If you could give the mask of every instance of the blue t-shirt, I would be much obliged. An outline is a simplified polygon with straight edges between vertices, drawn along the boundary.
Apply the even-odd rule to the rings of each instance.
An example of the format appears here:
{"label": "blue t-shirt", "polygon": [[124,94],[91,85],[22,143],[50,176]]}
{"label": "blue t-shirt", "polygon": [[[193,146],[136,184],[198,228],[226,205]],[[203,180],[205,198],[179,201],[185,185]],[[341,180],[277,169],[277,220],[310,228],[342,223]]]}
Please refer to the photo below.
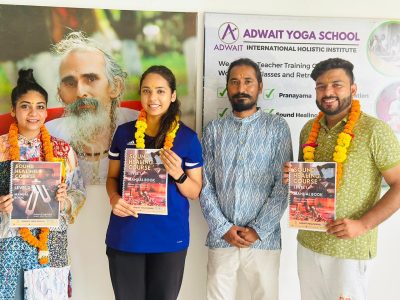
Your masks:
{"label": "blue t-shirt", "polygon": [[[136,253],[155,253],[180,251],[186,249],[189,245],[189,206],[188,199],[181,194],[172,178],[169,177],[168,182],[167,195],[168,215],[157,215],[139,214],[139,218],[129,217],[119,217],[111,213],[106,239],[107,246],[117,250]],[[201,145],[195,132],[181,122],[172,149],[182,160],[182,170],[201,167],[203,164]],[[122,196],[122,184],[125,148],[135,148],[134,134],[136,130],[135,125],[136,121],[121,124],[115,133],[109,153],[109,159],[114,160],[120,160],[121,166],[120,171],[118,191]]]}

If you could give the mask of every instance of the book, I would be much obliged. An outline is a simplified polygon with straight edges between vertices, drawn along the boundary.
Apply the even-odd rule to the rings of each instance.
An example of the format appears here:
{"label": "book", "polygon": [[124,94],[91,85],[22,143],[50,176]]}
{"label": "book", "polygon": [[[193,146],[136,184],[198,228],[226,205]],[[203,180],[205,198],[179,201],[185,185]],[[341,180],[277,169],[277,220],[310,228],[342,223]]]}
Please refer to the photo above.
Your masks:
{"label": "book", "polygon": [[289,170],[289,226],[299,229],[319,231],[326,231],[326,224],[334,220],[335,216],[336,184],[336,162],[290,162],[291,166]]}
{"label": "book", "polygon": [[168,178],[166,170],[160,158],[160,149],[132,149],[128,148],[125,152],[125,159],[123,175],[123,193],[122,197],[125,201],[133,206],[137,213],[145,214],[164,215],[168,215],[167,200],[167,192]]}
{"label": "book", "polygon": [[31,161],[11,161],[10,184],[10,192],[13,197],[13,209],[10,216],[10,227],[57,227],[59,224],[60,202],[56,200],[56,194],[61,181],[61,162]]}

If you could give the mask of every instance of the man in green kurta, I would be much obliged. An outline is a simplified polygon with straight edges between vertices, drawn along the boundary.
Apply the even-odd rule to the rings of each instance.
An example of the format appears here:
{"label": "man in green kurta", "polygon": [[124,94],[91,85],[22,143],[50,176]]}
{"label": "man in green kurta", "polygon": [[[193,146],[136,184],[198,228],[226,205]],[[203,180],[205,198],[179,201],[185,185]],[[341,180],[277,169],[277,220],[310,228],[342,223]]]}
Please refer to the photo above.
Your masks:
{"label": "man in green kurta", "polygon": [[[300,230],[298,234],[298,269],[302,299],[307,300],[334,299],[366,299],[368,266],[369,260],[375,257],[377,249],[377,226],[393,214],[400,206],[400,145],[395,135],[387,124],[356,109],[359,101],[352,99],[358,90],[354,82],[353,66],[350,62],[337,58],[323,61],[317,64],[311,74],[316,84],[316,104],[324,115],[319,121],[311,120],[303,127],[300,137],[299,161],[305,161],[303,147],[307,142],[312,131],[317,134],[312,161],[337,161],[343,167],[338,185],[336,203],[336,220],[327,226],[327,232],[317,232]],[[347,132],[351,139],[349,145],[345,146],[345,153],[337,156],[338,137],[341,132]],[[384,196],[380,198],[382,176],[390,187]],[[319,126],[313,126],[314,122],[319,122]]]}

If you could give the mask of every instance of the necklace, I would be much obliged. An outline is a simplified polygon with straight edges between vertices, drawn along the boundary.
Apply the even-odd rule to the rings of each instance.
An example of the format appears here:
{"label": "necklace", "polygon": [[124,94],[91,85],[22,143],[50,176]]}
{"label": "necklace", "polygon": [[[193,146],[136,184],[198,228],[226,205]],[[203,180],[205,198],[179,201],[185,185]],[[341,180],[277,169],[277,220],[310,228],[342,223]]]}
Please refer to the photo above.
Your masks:
{"label": "necklace", "polygon": [[[337,162],[337,166],[336,177],[337,185],[339,184],[343,173],[343,164],[347,158],[347,152],[352,140],[354,137],[353,130],[356,123],[359,120],[361,112],[360,109],[360,104],[358,100],[353,100],[352,103],[349,115],[348,120],[342,132],[339,133],[333,155],[333,161]],[[314,162],[315,156],[315,151],[318,144],[315,142],[317,141],[321,125],[320,126],[320,121],[325,114],[322,112],[320,112],[312,124],[312,128],[306,143],[302,145],[303,151],[303,157],[305,162]]]}
{"label": "necklace", "polygon": [[[140,112],[138,119],[136,122],[135,126],[137,130],[136,130],[135,134],[136,148],[140,149],[144,149],[145,147],[145,131],[147,127],[147,120],[146,118],[147,114],[146,112],[143,108]],[[173,147],[173,143],[180,125],[179,124],[179,116],[176,116],[174,121],[171,125],[166,135],[164,142],[164,148],[166,149],[170,149]]]}
{"label": "necklace", "polygon": [[[49,263],[48,239],[49,233],[49,228],[40,228],[40,232],[37,238],[33,235],[29,228],[19,228],[19,232],[22,239],[31,246],[38,249],[38,260],[40,264],[44,265]],[[53,152],[53,146],[51,142],[51,138],[49,133],[44,125],[39,129],[41,133],[40,138],[41,140],[45,158],[46,161],[62,161],[62,182],[65,178],[65,163],[63,159],[59,158],[55,158]],[[11,123],[9,131],[9,151],[11,160],[20,160],[20,150],[18,142],[18,127],[16,123]]]}

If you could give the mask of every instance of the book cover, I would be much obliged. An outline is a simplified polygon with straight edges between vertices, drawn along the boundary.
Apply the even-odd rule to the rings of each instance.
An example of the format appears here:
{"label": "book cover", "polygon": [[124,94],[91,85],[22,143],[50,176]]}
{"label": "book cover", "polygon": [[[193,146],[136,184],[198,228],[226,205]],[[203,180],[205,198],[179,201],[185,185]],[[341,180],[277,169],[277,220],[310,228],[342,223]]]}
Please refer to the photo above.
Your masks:
{"label": "book cover", "polygon": [[292,227],[305,230],[326,231],[326,224],[334,220],[335,216],[336,182],[336,162],[291,162],[291,166],[289,170],[289,226]]}
{"label": "book cover", "polygon": [[10,227],[57,227],[59,223],[60,202],[56,200],[56,193],[61,182],[61,162],[32,161],[11,161],[10,186],[10,192],[13,196],[13,209],[10,216]]}
{"label": "book cover", "polygon": [[123,183],[123,199],[133,206],[137,213],[145,214],[166,215],[168,214],[167,203],[167,186],[168,178],[166,170],[160,158],[160,149],[126,149],[125,156]]}

